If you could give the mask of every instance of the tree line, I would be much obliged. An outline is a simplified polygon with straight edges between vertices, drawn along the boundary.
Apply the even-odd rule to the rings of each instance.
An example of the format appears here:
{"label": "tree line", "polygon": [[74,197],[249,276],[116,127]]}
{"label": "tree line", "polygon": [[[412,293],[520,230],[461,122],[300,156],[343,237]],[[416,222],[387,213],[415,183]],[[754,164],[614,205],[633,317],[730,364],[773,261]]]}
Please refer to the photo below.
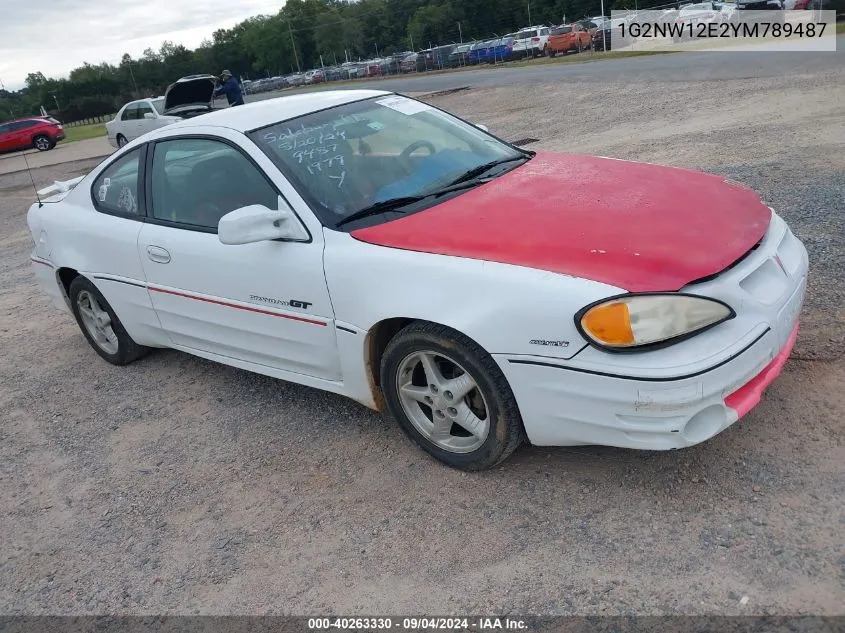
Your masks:
{"label": "tree line", "polygon": [[[351,60],[364,59],[461,41],[494,37],[531,24],[555,24],[599,14],[601,0],[357,0],[288,0],[277,14],[251,17],[230,29],[217,30],[194,51],[174,42],[164,42],[158,51],[147,49],[139,59],[124,54],[119,64],[86,64],[71,71],[67,78],[51,78],[37,70],[27,76],[25,88],[17,92],[0,91],[0,118],[37,115],[42,107],[61,120],[67,122],[114,113],[124,102],[138,98],[161,95],[172,81],[185,75],[201,73],[219,74],[224,68],[242,78],[270,77]],[[665,5],[668,0],[605,0],[605,12],[614,9]]]}

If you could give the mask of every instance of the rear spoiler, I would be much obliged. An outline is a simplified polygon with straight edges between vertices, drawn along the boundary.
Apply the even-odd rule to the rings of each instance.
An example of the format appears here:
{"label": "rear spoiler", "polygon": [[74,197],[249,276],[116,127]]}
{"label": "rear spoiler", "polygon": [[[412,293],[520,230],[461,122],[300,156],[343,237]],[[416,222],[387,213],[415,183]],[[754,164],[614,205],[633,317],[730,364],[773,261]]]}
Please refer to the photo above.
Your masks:
{"label": "rear spoiler", "polygon": [[51,185],[38,191],[39,196],[47,196],[48,194],[61,193],[66,193],[73,189],[77,184],[83,180],[85,175],[65,181],[56,181]]}

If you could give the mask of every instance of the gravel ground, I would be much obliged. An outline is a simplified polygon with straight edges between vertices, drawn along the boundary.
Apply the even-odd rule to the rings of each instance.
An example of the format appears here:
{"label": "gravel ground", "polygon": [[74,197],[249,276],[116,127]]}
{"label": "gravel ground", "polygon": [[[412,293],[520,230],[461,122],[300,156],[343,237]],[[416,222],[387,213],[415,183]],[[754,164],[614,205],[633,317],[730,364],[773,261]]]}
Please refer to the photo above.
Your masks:
{"label": "gravel ground", "polygon": [[[760,406],[733,428],[702,445],[675,453],[651,453],[593,447],[562,449],[521,448],[500,470],[467,475],[442,467],[411,446],[394,424],[342,398],[163,350],[121,370],[104,363],[89,348],[70,317],[54,311],[35,287],[27,259],[30,243],[23,217],[32,192],[25,174],[0,177],[0,408],[3,412],[0,452],[0,576],[0,613],[327,613],[760,614],[845,613],[845,448],[842,421],[845,404],[843,279],[845,174],[845,68],[823,74],[697,83],[553,84],[535,86],[528,100],[510,89],[484,88],[439,98],[436,103],[490,127],[504,138],[539,137],[536,148],[572,150],[711,170],[746,181],[784,215],[811,251],[812,279],[797,351]],[[74,176],[91,166],[81,163],[37,170],[36,183]]]}

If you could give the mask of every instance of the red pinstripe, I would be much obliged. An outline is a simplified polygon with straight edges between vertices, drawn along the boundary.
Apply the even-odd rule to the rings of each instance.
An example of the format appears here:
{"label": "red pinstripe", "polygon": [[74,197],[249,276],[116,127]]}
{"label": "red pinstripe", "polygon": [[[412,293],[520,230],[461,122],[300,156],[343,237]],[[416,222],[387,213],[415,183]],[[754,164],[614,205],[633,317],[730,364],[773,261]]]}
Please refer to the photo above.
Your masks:
{"label": "red pinstripe", "polygon": [[148,290],[152,291],[195,300],[231,308],[287,319],[322,326],[327,326],[326,322],[290,315],[281,314],[261,309],[233,304],[213,299],[191,295],[171,290],[156,287],[148,286]]}

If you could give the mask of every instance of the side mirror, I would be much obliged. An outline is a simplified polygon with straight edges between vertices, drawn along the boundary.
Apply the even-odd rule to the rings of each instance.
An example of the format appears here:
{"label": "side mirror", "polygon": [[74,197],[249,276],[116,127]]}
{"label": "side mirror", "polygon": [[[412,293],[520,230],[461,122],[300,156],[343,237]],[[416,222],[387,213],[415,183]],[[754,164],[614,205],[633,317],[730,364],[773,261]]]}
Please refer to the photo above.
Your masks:
{"label": "side mirror", "polygon": [[480,129],[485,132],[489,132],[489,128],[487,126],[480,124],[473,124],[479,129]]}
{"label": "side mirror", "polygon": [[144,114],[144,118],[153,120],[157,118],[156,117],[154,113],[148,112]]}
{"label": "side mirror", "polygon": [[218,229],[218,238],[221,243],[231,245],[246,244],[279,239],[298,241],[307,241],[309,236],[305,228],[290,207],[283,198],[279,197],[279,210],[272,210],[262,205],[251,205],[234,210],[225,215],[219,220]]}

